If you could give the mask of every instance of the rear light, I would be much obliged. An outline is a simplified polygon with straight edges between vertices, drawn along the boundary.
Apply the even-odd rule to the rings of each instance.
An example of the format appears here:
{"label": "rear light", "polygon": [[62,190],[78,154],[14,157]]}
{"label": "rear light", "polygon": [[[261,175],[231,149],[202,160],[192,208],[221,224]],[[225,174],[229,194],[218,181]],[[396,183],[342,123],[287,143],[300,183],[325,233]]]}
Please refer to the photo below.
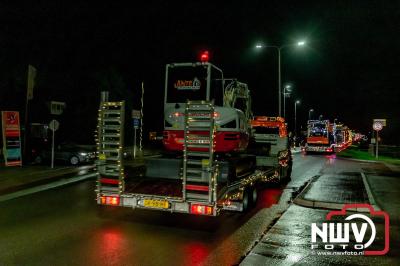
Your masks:
{"label": "rear light", "polygon": [[191,213],[193,214],[208,215],[212,215],[213,213],[213,207],[211,206],[202,205],[198,204],[192,204],[191,207]]}
{"label": "rear light", "polygon": [[119,205],[120,201],[120,198],[115,196],[101,196],[101,204],[108,205]]}
{"label": "rear light", "polygon": [[185,114],[180,112],[177,112],[173,113],[173,116],[176,117],[180,117],[185,115]]}
{"label": "rear light", "polygon": [[332,148],[327,148],[326,151],[328,152],[332,152],[333,151]]}
{"label": "rear light", "polygon": [[189,190],[200,191],[204,191],[208,192],[209,191],[209,187],[208,186],[194,185],[186,185],[186,189]]}

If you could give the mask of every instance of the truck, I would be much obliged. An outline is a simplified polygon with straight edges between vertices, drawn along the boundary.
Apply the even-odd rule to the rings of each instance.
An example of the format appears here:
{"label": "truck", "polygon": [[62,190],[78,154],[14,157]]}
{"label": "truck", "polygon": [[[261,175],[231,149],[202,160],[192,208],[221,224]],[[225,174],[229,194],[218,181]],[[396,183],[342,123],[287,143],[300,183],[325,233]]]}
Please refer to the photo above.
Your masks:
{"label": "truck", "polygon": [[[135,209],[144,209],[211,216],[216,216],[223,211],[245,211],[256,204],[258,184],[290,176],[292,158],[287,145],[280,141],[286,136],[263,134],[262,128],[269,128],[258,119],[252,120],[250,92],[246,84],[233,79],[225,79],[222,70],[211,63],[205,61],[192,63],[175,63],[166,65],[164,108],[164,126],[163,139],[164,151],[162,155],[146,159],[143,167],[134,167],[122,159],[121,152],[123,148],[124,116],[125,102],[102,102],[99,111],[98,125],[96,142],[98,146],[98,178],[96,184],[96,200],[99,205],[127,207]],[[281,152],[270,148],[278,143],[283,147]]]}
{"label": "truck", "polygon": [[351,145],[352,143],[352,134],[350,129],[345,125],[341,123],[335,123],[333,127],[334,141],[334,150],[335,152],[339,152],[345,149]]}
{"label": "truck", "polygon": [[333,124],[328,120],[308,120],[307,125],[307,132],[306,143],[304,147],[305,153],[313,152],[326,153],[333,153],[335,144],[334,139],[333,128]]}
{"label": "truck", "polygon": [[250,145],[250,150],[252,153],[257,155],[256,160],[257,160],[256,164],[259,169],[264,170],[269,168],[276,169],[277,173],[276,174],[277,180],[284,179],[289,180],[291,175],[292,167],[292,157],[288,135],[287,126],[283,117],[255,116],[251,122],[253,141]]}

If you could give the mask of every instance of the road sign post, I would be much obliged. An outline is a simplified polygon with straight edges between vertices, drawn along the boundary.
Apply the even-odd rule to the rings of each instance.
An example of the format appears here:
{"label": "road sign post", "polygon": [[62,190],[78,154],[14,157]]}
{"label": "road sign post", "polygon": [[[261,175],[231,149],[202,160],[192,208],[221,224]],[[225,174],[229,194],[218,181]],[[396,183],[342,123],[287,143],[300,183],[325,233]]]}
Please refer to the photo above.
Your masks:
{"label": "road sign post", "polygon": [[379,131],[383,129],[383,126],[386,124],[386,120],[383,121],[383,119],[374,119],[373,126],[373,128],[376,132],[376,153],[375,155],[377,160],[379,155],[379,151],[378,153],[379,146]]}
{"label": "road sign post", "polygon": [[136,132],[139,127],[140,120],[141,114],[140,110],[132,110],[132,114],[134,130],[134,135],[133,152],[133,158],[136,158],[136,147],[137,139],[136,141],[137,136]]}
{"label": "road sign post", "polygon": [[57,120],[53,120],[49,123],[49,127],[52,131],[52,145],[51,162],[51,168],[54,168],[54,153],[55,137],[55,131],[58,130],[59,126],[59,122]]}
{"label": "road sign post", "polygon": [[378,159],[378,155],[379,145],[379,132],[377,129],[376,133],[377,137],[376,146],[376,159]]}

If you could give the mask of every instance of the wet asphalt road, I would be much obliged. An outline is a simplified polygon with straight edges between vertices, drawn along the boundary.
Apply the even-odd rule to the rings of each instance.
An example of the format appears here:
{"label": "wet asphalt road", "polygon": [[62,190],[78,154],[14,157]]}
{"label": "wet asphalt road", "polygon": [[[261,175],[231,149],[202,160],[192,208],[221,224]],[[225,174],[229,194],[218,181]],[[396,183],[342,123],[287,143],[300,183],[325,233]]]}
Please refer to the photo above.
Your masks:
{"label": "wet asphalt road", "polygon": [[[152,211],[108,208],[104,211],[99,209],[95,202],[94,179],[41,192],[0,203],[0,265],[196,265],[200,264],[225,265],[237,264],[241,258],[265,229],[268,220],[274,219],[273,207],[279,200],[284,187],[268,187],[261,192],[256,208],[245,214],[233,213],[225,213],[216,218],[165,213]],[[294,158],[294,168],[291,181],[286,187],[295,188],[300,186],[327,165],[334,163],[328,156],[304,156],[298,153]]]}

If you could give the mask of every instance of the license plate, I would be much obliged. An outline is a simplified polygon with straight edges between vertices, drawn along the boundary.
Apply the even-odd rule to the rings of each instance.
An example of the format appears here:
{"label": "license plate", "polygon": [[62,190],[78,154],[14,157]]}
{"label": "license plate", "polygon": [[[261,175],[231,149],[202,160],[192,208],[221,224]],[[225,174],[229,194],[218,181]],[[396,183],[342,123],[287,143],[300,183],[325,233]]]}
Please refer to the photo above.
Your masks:
{"label": "license plate", "polygon": [[161,200],[157,200],[145,199],[143,203],[144,207],[157,208],[164,209],[168,209],[169,207],[169,202],[167,201]]}

